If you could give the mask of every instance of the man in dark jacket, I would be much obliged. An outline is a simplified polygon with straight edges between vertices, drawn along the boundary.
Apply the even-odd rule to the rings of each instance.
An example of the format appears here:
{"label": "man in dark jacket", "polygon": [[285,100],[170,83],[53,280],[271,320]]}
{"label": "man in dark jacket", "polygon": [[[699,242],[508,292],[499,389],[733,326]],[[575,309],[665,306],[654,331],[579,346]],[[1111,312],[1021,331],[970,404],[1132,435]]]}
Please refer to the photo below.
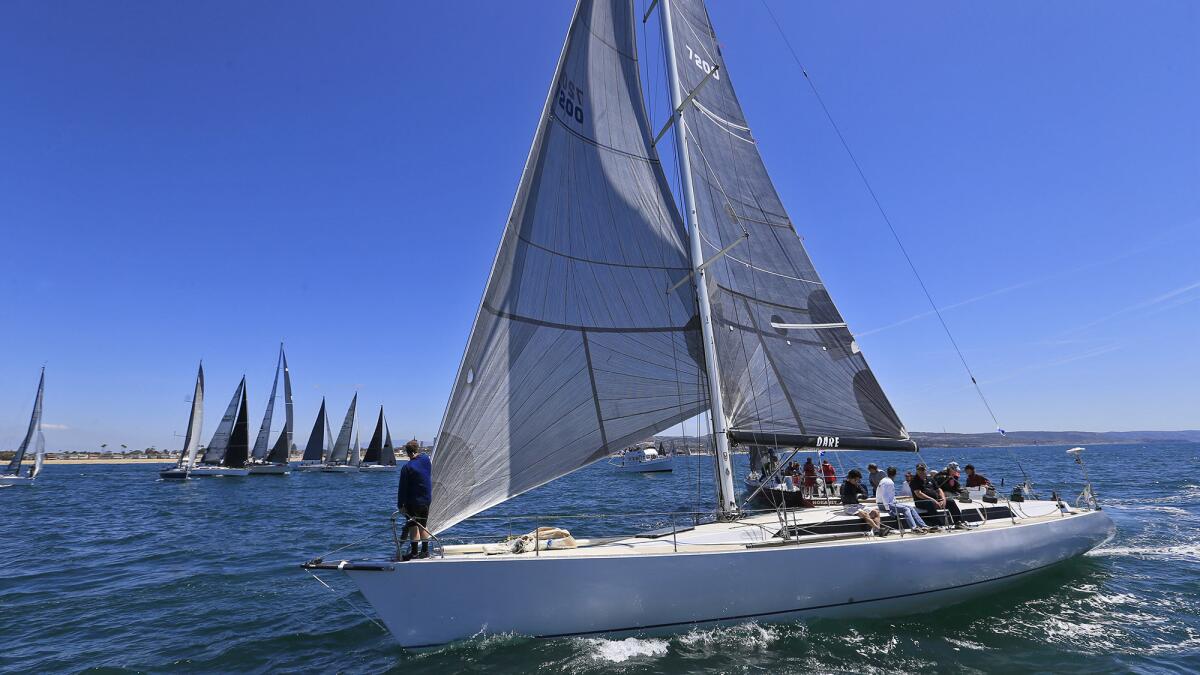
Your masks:
{"label": "man in dark jacket", "polygon": [[410,541],[409,550],[401,557],[406,562],[413,557],[424,558],[428,557],[428,544],[429,534],[426,528],[432,489],[431,472],[431,462],[416,440],[410,440],[403,448],[409,460],[401,470],[399,480],[397,499],[397,507],[408,519],[405,528],[404,537]]}

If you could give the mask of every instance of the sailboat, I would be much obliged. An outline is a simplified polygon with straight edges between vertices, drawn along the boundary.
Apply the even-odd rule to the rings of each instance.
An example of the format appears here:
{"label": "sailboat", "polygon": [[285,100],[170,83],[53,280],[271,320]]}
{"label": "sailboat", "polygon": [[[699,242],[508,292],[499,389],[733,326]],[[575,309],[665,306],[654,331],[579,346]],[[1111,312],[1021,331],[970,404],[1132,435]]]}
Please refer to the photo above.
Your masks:
{"label": "sailboat", "polygon": [[205,450],[200,463],[189,470],[189,477],[208,476],[246,476],[250,473],[246,466],[249,455],[248,406],[245,380],[243,376],[213,436]]}
{"label": "sailboat", "polygon": [[[43,366],[32,412],[26,434],[11,460],[0,475],[0,486],[31,485],[40,473],[45,459],[45,442],[42,430],[42,417],[45,379]],[[32,445],[34,462],[28,469],[26,475],[21,475],[22,464]]]}
{"label": "sailboat", "polygon": [[[293,434],[293,408],[290,375],[284,350],[281,343],[275,377],[261,426],[247,466],[250,475],[285,475],[289,473],[289,463]],[[285,424],[275,443],[268,449],[269,438],[276,398],[276,394],[281,371],[284,383],[285,411]]]}
{"label": "sailboat", "polygon": [[322,398],[320,409],[306,445],[301,460],[292,467],[297,471],[320,471],[323,467],[328,453],[334,444],[332,438],[327,415],[325,399]]}
{"label": "sailboat", "polygon": [[[481,634],[512,633],[541,637],[654,633],[749,621],[791,621],[815,616],[874,617],[925,612],[979,596],[1086,552],[1113,535],[1113,523],[1094,500],[1074,507],[1059,499],[960,503],[964,528],[877,538],[838,506],[747,512],[735,494],[730,445],[902,452],[916,462],[916,448],[813,267],[767,173],[702,0],[659,0],[652,5],[661,26],[672,105],[671,118],[684,218],[676,211],[644,105],[637,58],[637,15],[630,0],[578,1],[518,189],[436,440],[428,527],[440,541],[432,557],[410,561],[313,559],[305,567],[347,573],[401,646],[430,647]],[[542,538],[540,528],[517,542],[448,543],[445,532],[457,523],[706,411],[712,428],[716,505],[708,516],[663,514],[668,527],[604,539]],[[571,526],[563,516],[545,516],[540,525]],[[643,515],[613,522],[646,522]]]}
{"label": "sailboat", "polygon": [[192,405],[183,447],[176,465],[159,471],[160,478],[166,480],[186,480],[194,466],[199,447],[199,441],[202,434],[204,386],[204,375],[202,362],[198,369],[192,401]]}
{"label": "sailboat", "polygon": [[321,470],[326,472],[347,473],[359,471],[359,453],[357,436],[355,436],[353,452],[351,446],[351,437],[356,431],[356,417],[357,394],[355,392],[338,435],[327,460]]}
{"label": "sailboat", "polygon": [[360,465],[360,471],[379,472],[394,472],[397,466],[395,454],[390,435],[384,415],[383,406],[380,407],[377,423]]}

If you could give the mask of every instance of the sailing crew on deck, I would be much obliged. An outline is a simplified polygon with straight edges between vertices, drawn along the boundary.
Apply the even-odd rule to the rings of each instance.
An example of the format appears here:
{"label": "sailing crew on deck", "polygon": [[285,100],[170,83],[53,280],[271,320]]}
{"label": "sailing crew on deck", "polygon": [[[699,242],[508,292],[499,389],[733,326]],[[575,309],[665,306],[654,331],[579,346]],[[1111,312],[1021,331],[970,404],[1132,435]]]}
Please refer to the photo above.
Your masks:
{"label": "sailing crew on deck", "polygon": [[897,491],[897,496],[904,497],[912,497],[911,484],[913,479],[913,475],[911,471],[906,471],[904,478]]}
{"label": "sailing crew on deck", "polygon": [[958,463],[952,461],[940,472],[934,478],[936,485],[952,498],[959,496],[963,489],[959,476]]}
{"label": "sailing crew on deck", "polygon": [[414,557],[427,559],[429,534],[426,527],[432,494],[431,461],[423,451],[418,441],[412,439],[404,445],[404,451],[409,460],[401,470],[399,478],[397,498],[397,507],[407,518],[403,537],[409,540],[409,551],[402,556],[402,560],[407,561]]}
{"label": "sailing crew on deck", "polygon": [[955,529],[967,529],[963,523],[961,511],[957,504],[954,500],[947,499],[945,494],[928,475],[926,465],[921,463],[916,466],[916,476],[911,480],[910,485],[915,506],[927,516],[939,516],[938,512],[943,509],[949,511],[951,521]]}
{"label": "sailing crew on deck", "polygon": [[885,472],[878,469],[877,465],[873,463],[869,463],[867,467],[868,473],[868,479],[871,486],[872,493],[876,495],[878,494],[878,487],[880,483],[886,476]]}
{"label": "sailing crew on deck", "polygon": [[964,467],[967,473],[966,480],[966,487],[970,488],[981,487],[991,485],[991,482],[983,475],[976,473],[975,467],[969,464]]}
{"label": "sailing crew on deck", "polygon": [[811,457],[807,457],[802,469],[804,480],[803,478],[804,495],[811,498],[816,497],[817,491],[817,471]]}
{"label": "sailing crew on deck", "polygon": [[871,507],[860,502],[860,498],[868,497],[866,488],[861,484],[861,472],[857,469],[851,469],[841,487],[841,502],[844,506],[844,510],[847,515],[856,515],[866,522],[872,529],[873,533],[879,536],[886,536],[891,529],[881,523],[879,510]]}
{"label": "sailing crew on deck", "polygon": [[831,497],[833,493],[833,487],[836,482],[836,471],[828,459],[823,459],[821,468],[824,480],[826,494]]}
{"label": "sailing crew on deck", "polygon": [[907,504],[900,504],[896,499],[896,489],[894,479],[898,470],[894,467],[888,467],[885,476],[880,482],[876,491],[876,499],[880,512],[888,512],[896,516],[899,522],[906,522],[909,528],[915,532],[921,533],[933,530],[925,522],[914,507]]}

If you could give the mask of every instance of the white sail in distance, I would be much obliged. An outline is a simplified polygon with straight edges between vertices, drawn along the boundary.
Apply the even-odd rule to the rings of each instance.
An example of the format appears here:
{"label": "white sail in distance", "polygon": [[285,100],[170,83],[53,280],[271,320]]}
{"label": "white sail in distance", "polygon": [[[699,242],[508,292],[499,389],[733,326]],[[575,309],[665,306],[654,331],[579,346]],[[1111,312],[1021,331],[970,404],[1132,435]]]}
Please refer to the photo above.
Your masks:
{"label": "white sail in distance", "polygon": [[192,401],[192,405],[183,447],[177,466],[185,470],[189,470],[194,467],[196,458],[199,448],[203,424],[204,378],[202,362],[198,368]]}
{"label": "white sail in distance", "polygon": [[42,416],[44,396],[45,374],[45,368],[43,367],[41,373],[32,413],[26,434],[6,469],[6,475],[19,475],[22,462],[31,444],[40,439],[42,426]]}
{"label": "white sail in distance", "polygon": [[435,444],[430,530],[440,531],[503,500],[547,482],[697,414],[707,408],[698,362],[698,323],[690,284],[666,291],[691,272],[682,222],[676,211],[652,139],[639,82],[634,11],[631,2],[584,0],[577,5],[494,264]]}

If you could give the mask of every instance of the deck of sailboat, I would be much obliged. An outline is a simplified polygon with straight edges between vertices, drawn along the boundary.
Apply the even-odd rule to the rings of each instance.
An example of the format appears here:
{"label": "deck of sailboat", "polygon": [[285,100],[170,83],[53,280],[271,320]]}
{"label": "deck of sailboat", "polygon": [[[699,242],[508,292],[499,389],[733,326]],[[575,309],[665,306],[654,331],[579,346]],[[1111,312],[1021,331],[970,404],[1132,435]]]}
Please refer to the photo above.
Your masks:
{"label": "deck of sailboat", "polygon": [[[1055,501],[1033,500],[1014,504],[960,503],[961,511],[973,526],[966,530],[943,529],[923,534],[897,529],[886,537],[871,536],[859,518],[846,514],[840,505],[757,513],[733,521],[693,524],[689,518],[677,517],[674,524],[630,535],[588,539],[580,537],[575,548],[540,548],[519,553],[501,550],[498,540],[464,544],[448,544],[442,547],[440,556],[403,564],[466,561],[541,558],[560,559],[730,552],[782,547],[863,546],[941,537],[969,537],[981,532],[990,532],[1083,516],[1092,511],[1068,509],[1065,513]],[[382,565],[376,561],[324,561],[311,567],[346,569],[391,569],[392,560]],[[569,528],[570,521],[545,517],[538,524]],[[791,537],[782,536],[785,521]]]}

